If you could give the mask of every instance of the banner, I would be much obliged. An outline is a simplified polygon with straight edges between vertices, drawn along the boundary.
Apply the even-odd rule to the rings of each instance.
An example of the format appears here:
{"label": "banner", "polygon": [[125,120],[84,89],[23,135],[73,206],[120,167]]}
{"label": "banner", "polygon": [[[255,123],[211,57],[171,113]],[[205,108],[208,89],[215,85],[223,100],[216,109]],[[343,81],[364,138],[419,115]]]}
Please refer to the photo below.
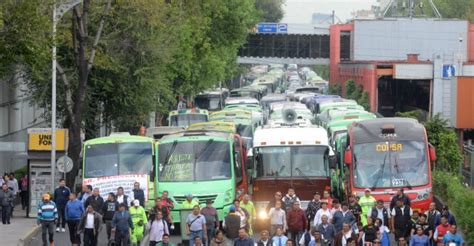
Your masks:
{"label": "banner", "polygon": [[[124,191],[124,194],[130,197],[130,193],[131,193],[135,182],[140,182],[140,188],[144,190],[145,196],[145,202],[148,201],[148,189],[149,181],[148,183],[149,178],[147,174],[132,174],[128,175],[109,176],[96,178],[85,178],[83,181],[83,185],[90,185],[94,188],[99,188],[101,196],[105,199],[107,199],[108,193],[112,192],[116,195],[118,187],[123,187]],[[144,204],[139,204],[142,206]]]}

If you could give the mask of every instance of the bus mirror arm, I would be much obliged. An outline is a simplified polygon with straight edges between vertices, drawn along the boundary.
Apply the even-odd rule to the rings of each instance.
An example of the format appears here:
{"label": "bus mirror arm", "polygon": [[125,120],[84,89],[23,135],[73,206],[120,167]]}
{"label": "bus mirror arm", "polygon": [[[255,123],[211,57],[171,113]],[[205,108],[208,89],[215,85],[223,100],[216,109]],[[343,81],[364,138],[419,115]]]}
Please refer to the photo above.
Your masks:
{"label": "bus mirror arm", "polygon": [[352,150],[348,148],[348,149],[345,150],[344,157],[344,163],[349,166],[350,165],[352,164]]}
{"label": "bus mirror arm", "polygon": [[[435,147],[430,144],[429,147],[429,153],[430,159],[432,162],[435,162],[437,159],[436,151]],[[433,165],[435,163],[432,163],[432,164]]]}

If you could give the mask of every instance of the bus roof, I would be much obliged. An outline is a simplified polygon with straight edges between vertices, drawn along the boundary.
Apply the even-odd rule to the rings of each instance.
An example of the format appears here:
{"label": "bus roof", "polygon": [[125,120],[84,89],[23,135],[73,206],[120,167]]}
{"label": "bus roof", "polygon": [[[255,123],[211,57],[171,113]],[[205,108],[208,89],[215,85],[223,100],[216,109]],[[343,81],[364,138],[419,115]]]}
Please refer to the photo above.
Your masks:
{"label": "bus roof", "polygon": [[236,127],[234,123],[232,122],[212,121],[208,122],[205,122],[192,124],[188,126],[187,131],[211,131],[222,132],[226,132],[234,134],[236,133]]}
{"label": "bus roof", "polygon": [[226,99],[225,104],[226,106],[230,105],[241,104],[254,104],[259,105],[259,101],[257,99],[250,97],[231,97]]}
{"label": "bus roof", "polygon": [[272,146],[301,145],[321,145],[328,146],[328,136],[326,130],[319,127],[314,126],[310,127],[266,127],[258,128],[254,135],[253,147]]}
{"label": "bus roof", "polygon": [[384,141],[390,140],[391,141],[409,140],[416,141],[425,141],[426,135],[424,126],[414,119],[406,118],[388,117],[390,118],[380,118],[365,120],[354,123],[348,127],[352,134],[352,139],[353,143],[364,143]]}
{"label": "bus roof", "polygon": [[161,126],[159,127],[151,127],[146,130],[146,136],[149,137],[156,139],[163,137],[165,135],[167,135],[186,130],[182,127],[174,126]]}
{"label": "bus roof", "polygon": [[208,115],[208,111],[203,109],[200,109],[194,108],[192,109],[186,109],[174,110],[169,113],[170,116],[181,114],[203,114]]}
{"label": "bus roof", "polygon": [[233,138],[234,134],[224,131],[201,130],[200,130],[189,130],[191,131],[186,131],[173,134],[164,136],[159,142],[160,143],[172,142],[173,141],[182,138],[204,139],[214,139],[222,141],[228,141],[229,138]]}
{"label": "bus roof", "polygon": [[154,140],[152,138],[148,137],[132,135],[128,136],[122,136],[109,136],[96,138],[88,140],[84,142],[84,145],[88,145],[103,144],[109,143],[128,142],[148,142],[153,143]]}

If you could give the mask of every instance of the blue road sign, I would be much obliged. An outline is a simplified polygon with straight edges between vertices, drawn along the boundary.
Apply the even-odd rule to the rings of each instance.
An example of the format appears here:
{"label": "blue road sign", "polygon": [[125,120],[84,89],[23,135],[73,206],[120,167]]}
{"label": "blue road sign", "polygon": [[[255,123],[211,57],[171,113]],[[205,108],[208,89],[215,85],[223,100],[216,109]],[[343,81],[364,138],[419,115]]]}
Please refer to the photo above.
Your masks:
{"label": "blue road sign", "polygon": [[455,76],[456,76],[456,66],[451,64],[447,64],[449,65],[443,65],[443,78],[449,78]]}
{"label": "blue road sign", "polygon": [[288,25],[285,23],[261,23],[257,24],[257,32],[260,33],[287,33],[288,31]]}

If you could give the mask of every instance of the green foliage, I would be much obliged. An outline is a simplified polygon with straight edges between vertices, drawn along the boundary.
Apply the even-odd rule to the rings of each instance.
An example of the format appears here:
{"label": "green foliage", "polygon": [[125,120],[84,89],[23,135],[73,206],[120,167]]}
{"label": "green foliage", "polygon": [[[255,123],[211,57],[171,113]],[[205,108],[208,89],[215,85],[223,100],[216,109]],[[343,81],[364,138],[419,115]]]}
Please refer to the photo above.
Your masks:
{"label": "green foliage", "polygon": [[458,173],[460,168],[463,163],[463,156],[460,148],[458,143],[456,134],[453,129],[448,128],[448,124],[446,120],[442,119],[440,115],[438,114],[424,124],[427,131],[429,142],[436,148],[437,154],[436,169],[446,171],[452,173]]}
{"label": "green foliage", "polygon": [[355,81],[351,80],[347,80],[345,84],[345,94],[347,99],[351,99],[356,101],[359,105],[363,106],[365,110],[370,111],[370,107],[369,96],[368,92],[365,92],[363,86],[359,84],[356,84]]}
{"label": "green foliage", "polygon": [[403,117],[416,119],[420,122],[424,122],[426,120],[424,116],[423,111],[419,110],[415,110],[413,111],[402,112],[398,112],[394,115],[397,117]]}
{"label": "green foliage", "polygon": [[348,99],[356,100],[359,98],[356,96],[360,95],[360,92],[358,91],[358,87],[355,82],[354,80],[347,80],[345,84],[345,97]]}
{"label": "green foliage", "polygon": [[368,92],[364,91],[361,96],[357,101],[359,105],[363,106],[366,111],[370,111],[370,107],[369,96]]}
{"label": "green foliage", "polygon": [[474,243],[474,191],[471,189],[463,186],[461,182],[462,178],[453,174],[440,171],[435,171],[433,174],[433,190],[435,194],[443,199],[443,201],[447,202],[451,211],[456,215],[456,221],[460,228],[462,228],[465,239],[467,242],[466,246]]}
{"label": "green foliage", "polygon": [[[433,0],[443,18],[450,18],[467,19],[474,22],[474,1],[470,0]],[[429,6],[428,4],[424,6]]]}
{"label": "green foliage", "polygon": [[329,66],[327,65],[317,65],[313,66],[314,71],[322,78],[327,81],[329,81]]}
{"label": "green foliage", "polygon": [[284,3],[284,0],[255,0],[255,5],[260,17],[259,21],[264,22],[278,22],[283,18],[284,12],[282,7]]}
{"label": "green foliage", "polygon": [[329,85],[328,92],[328,94],[333,95],[337,95],[342,96],[342,88],[340,84],[338,83],[334,84]]}

